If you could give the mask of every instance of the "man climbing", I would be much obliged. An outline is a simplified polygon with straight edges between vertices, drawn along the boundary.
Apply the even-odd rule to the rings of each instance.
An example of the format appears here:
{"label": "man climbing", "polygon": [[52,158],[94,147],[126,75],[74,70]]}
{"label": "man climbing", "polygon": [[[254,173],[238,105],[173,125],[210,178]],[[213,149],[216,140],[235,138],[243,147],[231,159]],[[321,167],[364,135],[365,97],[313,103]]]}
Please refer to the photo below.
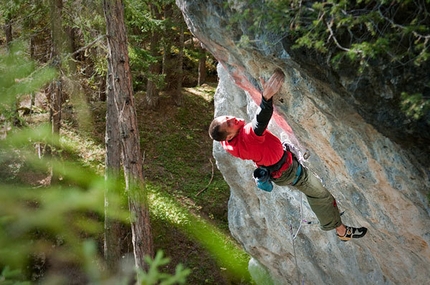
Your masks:
{"label": "man climbing", "polygon": [[273,113],[273,102],[272,98],[280,89],[286,75],[278,68],[266,83],[262,78],[261,81],[263,90],[260,108],[251,123],[246,124],[244,120],[231,116],[224,116],[216,117],[209,126],[209,135],[212,139],[220,142],[223,148],[233,156],[246,160],[252,160],[258,168],[254,172],[254,177],[258,183],[259,188],[271,192],[271,181],[280,186],[292,185],[305,194],[312,210],[316,215],[320,223],[320,228],[326,231],[335,229],[338,237],[343,241],[347,241],[353,238],[362,238],[366,233],[368,228],[362,227],[358,228],[346,226],[342,223],[336,200],[322,184],[319,178],[314,175],[298,161],[287,145],[283,144],[273,133],[266,129]]}

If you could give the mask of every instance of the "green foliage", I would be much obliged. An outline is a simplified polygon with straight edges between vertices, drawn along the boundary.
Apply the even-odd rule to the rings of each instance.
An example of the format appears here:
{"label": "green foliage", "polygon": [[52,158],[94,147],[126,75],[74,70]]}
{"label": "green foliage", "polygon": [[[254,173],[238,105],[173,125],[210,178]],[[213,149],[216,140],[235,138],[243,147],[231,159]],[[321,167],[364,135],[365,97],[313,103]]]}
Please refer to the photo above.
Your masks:
{"label": "green foliage", "polygon": [[[56,284],[64,282],[64,276],[52,275],[43,276],[32,273],[33,266],[41,266],[48,260],[64,267],[73,266],[92,283],[100,283],[108,277],[98,266],[103,263],[99,247],[103,235],[104,201],[104,192],[106,188],[124,188],[118,181],[105,181],[100,163],[103,159],[102,151],[88,139],[78,139],[79,134],[72,132],[65,127],[60,138],[53,138],[48,123],[10,131],[5,140],[0,140],[0,162],[3,166],[0,172],[0,199],[2,203],[0,210],[0,267],[2,271],[0,278],[2,284],[27,284],[28,280]],[[162,196],[159,188],[155,188],[150,209],[155,219],[163,220],[179,228],[196,240],[200,241],[224,268],[232,274],[247,276],[246,265],[248,256],[224,233],[201,218],[195,216],[187,209],[178,205],[175,199],[183,197],[180,190],[174,198],[169,195]],[[191,160],[187,163],[178,161],[169,168],[175,176],[182,177],[184,172],[174,170],[182,169],[189,176],[183,186],[194,193],[206,186],[209,178],[202,180],[193,163],[196,159],[189,150],[190,143],[200,136],[196,134],[203,129],[206,135],[205,119],[201,121],[192,128],[188,127],[194,120],[195,114],[188,113],[187,108],[180,108],[178,115],[179,126],[187,131],[185,140],[180,136],[174,137],[174,142],[182,141],[180,145],[170,145],[165,160],[169,161],[173,157],[178,157],[178,152],[189,154],[182,160]],[[162,254],[158,254],[154,260],[146,259],[151,269],[147,272],[138,272],[138,277],[142,284],[186,284],[186,277],[192,272],[179,264],[174,274],[170,275],[162,272],[161,268],[169,262]],[[30,80],[18,81],[11,75],[2,81],[2,88],[12,94],[19,94],[37,89],[37,82],[43,85],[42,79],[35,81]],[[123,192],[113,192],[109,205],[112,209],[113,218],[127,225],[130,214],[125,209]],[[0,59],[4,70],[14,70],[16,63],[24,64],[22,72],[13,73],[19,78],[38,69],[32,61],[7,60],[9,55]],[[228,198],[228,188],[220,177],[216,177],[210,187],[217,191],[225,191]],[[43,146],[49,145],[53,156],[39,156],[33,147],[38,145]],[[195,96],[187,103],[196,110],[202,103]],[[50,184],[42,185],[39,180],[52,179]],[[127,284],[123,279],[116,284]],[[4,103],[4,109],[12,108]],[[204,106],[209,108],[209,102],[205,102]],[[55,172],[55,177],[51,176],[51,170]],[[30,181],[24,176],[31,175]],[[196,142],[194,150],[200,146]],[[169,143],[169,137],[164,143]],[[209,111],[204,114],[210,116]]]}
{"label": "green foliage", "polygon": [[5,266],[7,267],[4,267],[0,275],[0,284],[5,285],[30,285],[31,283],[27,281],[23,281],[26,279],[23,275],[21,270],[11,270],[9,266]]}
{"label": "green foliage", "polygon": [[107,74],[106,45],[106,38],[103,37],[106,33],[105,19],[102,7],[102,1],[95,1],[80,0],[76,1],[64,1],[63,5],[62,22],[64,31],[68,31],[69,38],[64,40],[69,41],[70,48],[79,49],[87,47],[77,54],[73,55],[71,53],[77,50],[62,50],[63,54],[66,60],[72,59],[70,65],[75,65],[76,70],[71,69],[67,75],[76,79],[75,72],[80,75],[85,75],[85,80],[92,89],[102,91],[100,87],[100,81],[104,80]]}
{"label": "green foliage", "polygon": [[[18,274],[27,270],[26,265],[43,253],[49,254],[49,258],[79,262],[86,259],[84,254],[87,250],[82,250],[82,234],[93,236],[103,230],[96,218],[104,215],[103,190],[106,185],[103,178],[73,163],[38,158],[32,143],[49,144],[60,149],[62,145],[53,145],[50,134],[50,129],[43,126],[13,130],[5,139],[0,141],[0,162],[3,166],[0,188],[0,197],[2,204],[0,211],[0,265],[6,284],[10,281],[16,283],[25,280],[29,280],[29,276]],[[1,66],[7,73],[0,83],[0,88],[10,99],[2,104],[2,112],[11,108],[12,101],[18,95],[34,91],[53,78],[55,74],[51,69],[36,69],[35,64],[28,59],[20,48],[12,47],[11,52],[0,58]],[[63,184],[47,187],[35,188],[7,178],[12,170],[16,175],[25,167],[27,172],[39,173],[47,176],[51,167],[63,178]],[[91,212],[97,215],[92,218],[87,215]],[[124,218],[123,212],[118,211],[118,216]]]}
{"label": "green foliage", "polygon": [[410,95],[403,91],[402,96],[402,108],[405,113],[410,117],[416,119],[422,118],[425,115],[430,111],[430,100],[426,99],[424,99],[422,94],[420,93]]}
{"label": "green foliage", "polygon": [[0,111],[4,114],[10,114],[14,112],[16,101],[20,95],[29,94],[39,89],[44,84],[52,80],[57,75],[54,69],[47,67],[37,67],[33,61],[31,61],[28,55],[25,51],[25,46],[21,43],[14,43],[6,54],[0,57],[0,72],[2,75],[0,78],[0,93],[1,98]]}
{"label": "green foliage", "polygon": [[[127,30],[127,34],[129,42],[130,65],[133,78],[133,87],[135,91],[145,90],[148,79],[153,82],[159,90],[164,90],[176,85],[170,81],[177,80],[177,73],[180,47],[184,44],[179,42],[181,28],[185,27],[183,17],[179,9],[172,0],[145,1],[131,0],[125,1],[125,13]],[[183,49],[183,69],[187,71],[192,71],[197,74],[198,59],[203,55],[200,49],[196,48],[191,40]],[[190,33],[188,38],[193,38]]]}
{"label": "green foliage", "polygon": [[163,21],[161,20],[154,19],[151,14],[148,3],[145,2],[147,1],[130,0],[126,0],[125,3],[125,14],[127,22],[127,25],[131,30],[129,34],[134,35],[138,32],[144,38],[140,41],[148,40],[148,38],[155,29],[161,30],[163,27]]}
{"label": "green foliage", "polygon": [[186,284],[186,278],[191,272],[191,270],[185,268],[180,264],[176,266],[176,270],[174,275],[167,274],[159,271],[159,267],[163,266],[169,263],[170,259],[163,256],[163,252],[161,250],[156,253],[155,259],[154,257],[153,261],[150,257],[146,256],[145,260],[150,266],[148,273],[138,269],[138,284],[147,285],[153,285],[157,284],[161,285],[182,284]]}
{"label": "green foliage", "polygon": [[[154,33],[161,34],[164,32],[167,19],[158,19],[154,13],[155,9],[159,15],[161,12],[161,1],[153,1],[150,6],[146,1],[127,0],[125,3],[125,19],[128,32],[127,34],[129,41],[130,65],[133,75],[133,88],[136,90],[146,89],[144,85],[148,79],[154,82],[159,89],[164,88],[164,76],[153,73],[149,71],[149,66],[154,63],[161,62],[161,57],[154,56],[150,51],[151,45],[151,37]],[[150,10],[152,6],[154,10]]]}
{"label": "green foliage", "polygon": [[[428,1],[410,1],[396,0],[392,1],[376,0],[347,1],[343,0],[308,1],[287,0],[267,1],[263,4],[259,1],[250,1],[249,5],[254,5],[256,9],[246,9],[233,16],[233,23],[242,22],[248,22],[253,19],[250,30],[254,31],[265,30],[278,36],[279,40],[287,36],[294,44],[292,48],[299,49],[305,48],[324,55],[329,63],[335,68],[346,65],[358,66],[357,76],[367,71],[369,67],[382,66],[393,69],[398,73],[404,73],[421,68],[423,73],[430,64],[430,44],[428,40],[430,36],[430,18]],[[417,99],[412,97],[407,102],[407,92],[402,96],[408,115],[415,119],[421,118],[423,114],[421,104],[410,104]],[[253,46],[253,40],[243,35],[240,41],[241,45]],[[429,101],[429,99],[420,98],[424,101]]]}
{"label": "green foliage", "polygon": [[[82,233],[89,237],[102,233],[103,227],[99,220],[104,214],[103,198],[106,185],[104,178],[72,162],[42,159],[37,156],[29,142],[48,143],[49,129],[39,128],[34,129],[16,131],[1,143],[2,152],[0,160],[6,167],[9,160],[4,160],[8,152],[12,151],[26,159],[21,162],[26,165],[26,172],[34,171],[47,176],[49,172],[48,166],[53,168],[62,180],[61,184],[37,189],[26,185],[17,184],[12,181],[0,184],[0,198],[4,204],[0,210],[0,214],[3,218],[0,222],[1,226],[0,239],[0,264],[9,265],[13,268],[19,268],[29,256],[36,256],[40,252],[47,251],[52,246],[56,250],[49,250],[56,257],[67,258],[75,262],[83,259],[81,252]],[[125,220],[129,216],[119,209],[115,218]],[[112,207],[119,207],[118,203],[112,202]],[[62,148],[59,144],[56,148]]]}
{"label": "green foliage", "polygon": [[273,279],[269,272],[263,267],[254,260],[249,264],[249,270],[252,277],[256,284],[261,285],[274,285],[278,283],[273,280]]}
{"label": "green foliage", "polygon": [[91,1],[81,0],[79,1],[65,1],[63,8],[64,11],[62,19],[63,21],[63,25],[69,29],[77,29],[82,36],[81,43],[84,46],[91,42],[99,36],[105,33],[105,21],[101,3],[101,1]]}
{"label": "green foliage", "polygon": [[[0,7],[0,15],[5,15],[6,18],[0,17],[0,22],[7,19],[11,21],[14,24],[19,23],[26,29],[17,29],[14,32],[16,36],[18,34],[19,40],[23,40],[27,39],[31,36],[34,36],[34,33],[39,33],[45,28],[48,23],[49,17],[47,17],[49,5],[43,5],[43,1],[12,0],[2,0]],[[17,27],[13,25],[13,30]]]}
{"label": "green foliage", "polygon": [[185,233],[201,243],[211,254],[217,260],[219,265],[226,269],[232,276],[244,278],[250,281],[250,277],[247,268],[249,258],[247,254],[237,246],[235,242],[221,231],[200,217],[194,215],[186,209],[178,204],[177,200],[166,193],[164,194],[154,185],[148,182],[147,188],[150,193],[151,206],[150,209],[151,213],[159,219],[162,219],[169,224],[181,229]]}
{"label": "green foliage", "polygon": [[[73,264],[78,267],[91,283],[100,283],[105,277],[99,266],[101,259],[97,243],[103,231],[103,218],[105,214],[104,201],[104,189],[119,187],[116,181],[108,181],[83,163],[70,160],[66,152],[79,154],[82,144],[77,143],[73,144],[69,140],[51,139],[51,129],[44,124],[36,127],[13,130],[4,140],[0,140],[0,162],[3,166],[0,175],[0,199],[2,203],[0,210],[0,284],[31,284],[27,280],[38,281],[41,276],[33,275],[31,266],[48,260],[67,266]],[[11,97],[40,88],[54,73],[49,73],[48,77],[43,70],[39,70],[39,75],[29,78],[35,69],[35,64],[13,49],[11,53],[0,58],[2,69],[10,71],[8,75],[2,78],[0,88]],[[175,275],[171,276],[158,271],[158,267],[167,263],[167,259],[158,253],[155,260],[145,259],[151,266],[148,274],[138,272],[143,284],[184,284],[189,271],[181,266],[177,266]],[[49,186],[41,187],[30,186],[37,181],[24,182],[14,178],[24,169],[26,173],[37,173],[49,177],[50,169],[54,170],[56,177],[62,177],[59,181]],[[128,224],[129,214],[124,208],[122,193],[111,192],[109,205],[111,218]],[[56,150],[57,158],[39,157],[35,152],[33,144],[51,145],[51,149]],[[42,281],[48,284],[62,283],[62,277],[50,274]],[[4,102],[2,106],[5,110],[11,107]],[[9,179],[11,172],[16,173]],[[26,78],[19,81],[14,78]],[[145,282],[151,279],[151,283]]]}
{"label": "green foliage", "polygon": [[[396,1],[390,1],[389,5],[384,4],[384,1],[359,1],[355,2],[339,0],[313,2],[315,3],[288,0],[282,1],[273,1],[268,4],[269,14],[259,16],[267,22],[266,27],[272,29],[278,26],[284,26],[288,24],[299,46],[306,46],[324,52],[346,52],[352,49],[365,61],[380,56],[387,59],[398,61],[403,57],[403,62],[410,59],[414,60],[416,64],[420,64],[422,58],[420,54],[428,54],[428,44],[424,37],[430,33],[430,26],[423,24],[430,21],[428,13],[419,13],[425,8],[423,3]],[[283,13],[286,11],[281,7],[289,7],[288,13]],[[403,13],[409,16],[402,19]],[[410,37],[412,41],[404,41]]]}
{"label": "green foliage", "polygon": [[54,79],[57,75],[54,69],[46,66],[37,66],[30,58],[26,51],[26,46],[21,42],[16,41],[11,43],[8,49],[0,53],[0,74],[3,74],[0,78],[0,123],[4,130],[9,129],[13,124],[20,125],[23,123],[18,116],[18,108],[17,103],[22,95],[30,94],[36,91],[44,84]]}

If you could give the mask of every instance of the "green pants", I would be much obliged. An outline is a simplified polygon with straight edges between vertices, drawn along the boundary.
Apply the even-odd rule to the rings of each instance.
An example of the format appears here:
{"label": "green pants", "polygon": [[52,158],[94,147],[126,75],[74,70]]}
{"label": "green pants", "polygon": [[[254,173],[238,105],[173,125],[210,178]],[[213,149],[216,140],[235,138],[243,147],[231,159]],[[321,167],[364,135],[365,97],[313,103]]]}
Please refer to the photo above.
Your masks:
{"label": "green pants", "polygon": [[[320,228],[326,231],[334,229],[342,224],[340,214],[334,198],[328,190],[322,185],[321,180],[312,173],[306,168],[303,165],[301,175],[296,184],[293,186],[305,194],[312,210],[316,215],[320,223]],[[300,163],[294,158],[291,166],[277,179],[271,179],[274,183],[280,186],[292,186],[293,181],[295,180],[297,169]]]}

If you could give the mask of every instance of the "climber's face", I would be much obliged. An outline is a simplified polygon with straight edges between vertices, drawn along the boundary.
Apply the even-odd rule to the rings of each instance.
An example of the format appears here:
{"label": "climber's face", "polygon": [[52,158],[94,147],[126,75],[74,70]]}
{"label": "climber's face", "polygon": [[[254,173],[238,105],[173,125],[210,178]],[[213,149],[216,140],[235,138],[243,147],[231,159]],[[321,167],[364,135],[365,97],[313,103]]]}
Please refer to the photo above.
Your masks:
{"label": "climber's face", "polygon": [[220,123],[220,130],[226,133],[227,133],[226,140],[228,141],[234,138],[242,127],[245,125],[245,121],[242,119],[231,116],[222,116],[218,118],[218,122]]}

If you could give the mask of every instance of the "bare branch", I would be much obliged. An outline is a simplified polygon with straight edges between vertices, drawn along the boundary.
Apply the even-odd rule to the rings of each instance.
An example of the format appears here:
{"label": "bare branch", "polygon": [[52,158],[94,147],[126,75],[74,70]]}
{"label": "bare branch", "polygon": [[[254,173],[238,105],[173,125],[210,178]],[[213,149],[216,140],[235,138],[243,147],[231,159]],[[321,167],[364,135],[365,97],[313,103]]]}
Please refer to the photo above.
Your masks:
{"label": "bare branch", "polygon": [[204,191],[208,188],[212,181],[214,176],[214,165],[211,159],[209,159],[210,163],[211,163],[212,169],[211,177],[207,185],[201,190],[195,195],[198,196]]}
{"label": "bare branch", "polygon": [[71,57],[82,51],[83,51],[94,45],[96,43],[105,37],[107,35],[101,35],[93,41],[88,44],[85,46],[79,49],[68,55],[69,56]]}
{"label": "bare branch", "polygon": [[[335,36],[333,30],[332,31],[333,20],[331,20],[330,23],[326,21],[327,22],[325,22],[328,29],[329,29],[330,35],[328,39],[328,40],[333,39],[337,47],[345,51],[351,51],[351,50],[340,45]],[[357,53],[362,53],[359,51],[357,51]]]}
{"label": "bare branch", "polygon": [[[408,28],[404,26],[396,23],[391,19],[385,16],[379,8],[378,11],[381,17],[385,19],[387,21],[392,24],[392,26],[400,29],[405,30]],[[412,34],[420,40],[423,38],[426,39],[430,39],[430,35],[424,35],[420,34],[415,31],[412,31]]]}

